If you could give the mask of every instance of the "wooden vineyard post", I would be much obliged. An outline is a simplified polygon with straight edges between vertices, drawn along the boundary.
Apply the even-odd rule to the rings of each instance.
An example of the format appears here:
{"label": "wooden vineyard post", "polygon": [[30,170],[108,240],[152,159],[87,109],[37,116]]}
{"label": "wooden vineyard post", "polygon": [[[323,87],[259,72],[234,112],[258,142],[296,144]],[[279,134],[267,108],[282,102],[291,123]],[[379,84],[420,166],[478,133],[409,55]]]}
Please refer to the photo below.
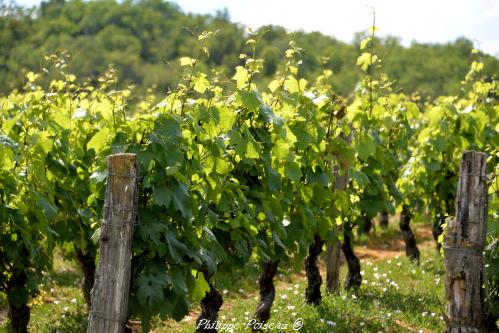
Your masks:
{"label": "wooden vineyard post", "polygon": [[326,262],[327,266],[326,279],[326,289],[328,294],[334,294],[339,292],[339,282],[340,264],[341,244],[339,241],[333,244],[327,244]]}
{"label": "wooden vineyard post", "polygon": [[138,177],[138,169],[135,154],[117,154],[108,157],[108,173],[103,222],[101,226],[100,243],[100,256],[94,286],[92,292],[91,310],[89,314],[88,333],[123,333],[125,329],[126,318],[128,309],[128,299],[130,283],[131,265],[131,246],[137,213]]}
{"label": "wooden vineyard post", "polygon": [[448,317],[446,321],[448,333],[479,333],[486,332],[485,321],[484,293],[482,287],[485,282],[483,251],[486,232],[486,227],[488,203],[488,190],[486,178],[486,154],[473,151],[468,151],[463,154],[461,161],[460,175],[458,184],[456,206],[456,217],[448,222],[444,240],[444,252],[446,271],[446,291],[448,302]]}
{"label": "wooden vineyard post", "polygon": [[[339,241],[331,245],[328,241],[327,247],[326,258],[326,289],[327,293],[331,294],[339,292],[339,284],[340,264],[341,242]],[[348,180],[348,173],[340,175],[338,166],[335,166],[333,170],[335,177],[334,190],[345,190],[347,186]],[[351,142],[351,133],[345,137],[345,142],[350,145]],[[340,235],[343,231],[343,226],[336,226],[338,232]]]}
{"label": "wooden vineyard post", "polygon": [[[341,244],[340,240],[333,244],[327,243],[326,262],[326,289],[329,294],[335,293],[339,293],[339,284],[340,264]],[[334,171],[336,177],[334,185],[334,190],[345,190],[347,185],[348,179],[347,174],[339,175],[339,171],[336,167]],[[342,226],[337,226],[338,233],[341,233],[343,228]]]}

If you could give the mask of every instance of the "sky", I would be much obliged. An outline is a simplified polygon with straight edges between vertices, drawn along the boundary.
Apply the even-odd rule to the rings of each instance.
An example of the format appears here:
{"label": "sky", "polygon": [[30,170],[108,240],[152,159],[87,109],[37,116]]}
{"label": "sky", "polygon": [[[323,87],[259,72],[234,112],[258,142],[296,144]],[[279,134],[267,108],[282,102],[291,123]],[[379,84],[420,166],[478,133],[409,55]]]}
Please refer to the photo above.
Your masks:
{"label": "sky", "polygon": [[[466,37],[474,42],[475,47],[485,52],[499,57],[499,0],[305,0],[174,0],[184,11],[202,14],[212,13],[227,7],[232,21],[254,28],[269,24],[281,25],[290,30],[319,31],[347,42],[352,41],[355,32],[367,30],[372,23],[372,8],[376,14],[376,24],[379,28],[378,35],[383,36],[389,35],[399,37],[405,46],[414,41],[425,43],[446,43],[460,37]],[[16,0],[17,4],[32,5],[40,4],[40,0]]]}

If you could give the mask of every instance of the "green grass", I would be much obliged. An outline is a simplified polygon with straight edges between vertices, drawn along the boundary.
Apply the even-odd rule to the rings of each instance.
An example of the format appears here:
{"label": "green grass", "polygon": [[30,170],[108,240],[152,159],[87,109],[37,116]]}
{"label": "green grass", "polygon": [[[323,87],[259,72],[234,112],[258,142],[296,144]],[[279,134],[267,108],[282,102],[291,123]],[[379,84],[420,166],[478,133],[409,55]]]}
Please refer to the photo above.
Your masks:
{"label": "green grass", "polygon": [[[326,295],[323,289],[323,303],[317,307],[307,305],[304,301],[306,282],[304,273],[290,274],[288,267],[281,268],[276,279],[276,296],[269,324],[275,326],[279,324],[285,329],[270,331],[293,332],[293,323],[301,317],[304,326],[298,332],[441,332],[446,329],[441,317],[446,308],[444,293],[444,269],[442,259],[435,251],[431,242],[427,239],[428,231],[426,226],[418,225],[418,237],[424,241],[420,266],[410,263],[400,250],[400,243],[396,225],[393,222],[388,230],[376,230],[376,235],[372,238],[362,236],[356,249],[362,258],[361,263],[364,280],[360,290],[348,292],[343,291],[338,295]],[[32,312],[30,324],[30,332],[85,332],[86,318],[86,309],[79,287],[81,276],[75,263],[63,261],[59,255],[53,272],[46,276],[40,295],[32,303]],[[249,265],[242,278],[234,277],[223,277],[220,289],[224,296],[224,304],[220,312],[219,321],[224,324],[238,326],[233,332],[250,332],[244,327],[251,318],[256,307],[258,298],[257,283],[258,273],[253,265]],[[194,308],[190,315],[180,322],[155,320],[154,333],[176,332],[193,332],[199,308]],[[0,310],[0,332],[6,332],[5,305]],[[343,282],[346,272],[346,266],[343,264],[341,273]],[[374,250],[382,259],[374,260],[375,256],[369,255]],[[385,252],[379,248],[386,248]],[[389,255],[383,258],[383,254]]]}
{"label": "green grass", "polygon": [[[306,281],[302,274],[289,277],[283,276],[277,279],[277,292],[270,324],[276,325],[280,323],[288,327],[288,331],[292,331],[293,322],[299,318],[303,319],[304,324],[300,332],[415,332],[421,330],[425,332],[441,332],[445,330],[443,322],[440,317],[445,308],[442,259],[432,249],[423,251],[422,263],[420,267],[412,264],[404,257],[374,262],[370,261],[363,261],[363,285],[359,290],[348,292],[344,291],[335,296],[324,295],[322,304],[317,307],[307,305],[304,301]],[[257,303],[256,292],[248,294],[229,293],[225,295],[225,302],[218,319],[225,324],[239,324],[239,328],[234,332],[249,332],[242,327],[249,321]],[[157,328],[154,332],[193,332],[195,317],[180,323],[168,322]],[[341,272],[344,279],[345,270]]]}
{"label": "green grass", "polygon": [[[38,296],[30,302],[31,312],[29,328],[29,332],[52,333],[61,333],[86,332],[87,311],[83,296],[79,288],[81,281],[81,274],[75,262],[64,260],[61,253],[57,252],[54,258],[54,268],[52,272],[45,274],[40,288],[40,292]],[[7,312],[5,304],[0,310],[0,333],[7,333]]]}

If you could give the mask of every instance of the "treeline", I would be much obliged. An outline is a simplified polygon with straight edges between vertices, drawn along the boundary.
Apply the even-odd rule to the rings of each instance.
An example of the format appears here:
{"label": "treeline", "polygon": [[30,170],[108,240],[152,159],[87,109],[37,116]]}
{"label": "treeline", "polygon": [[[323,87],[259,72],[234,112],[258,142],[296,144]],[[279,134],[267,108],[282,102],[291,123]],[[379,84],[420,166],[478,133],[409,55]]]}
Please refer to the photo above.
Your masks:
{"label": "treeline", "polygon": [[[0,93],[5,94],[14,88],[22,87],[25,72],[42,70],[49,62],[44,60],[44,56],[66,49],[71,55],[68,71],[80,78],[95,80],[105,72],[110,63],[117,69],[117,76],[121,78],[120,87],[134,83],[141,92],[151,88],[159,94],[175,88],[180,76],[177,58],[187,55],[195,58],[199,49],[199,43],[194,36],[205,30],[218,31],[216,36],[210,39],[206,46],[209,52],[209,58],[198,64],[202,71],[214,70],[226,77],[228,82],[234,74],[233,69],[245,61],[237,56],[251,49],[251,45],[245,45],[247,34],[246,28],[230,21],[229,13],[224,9],[213,15],[195,15],[185,13],[175,4],[160,0],[112,1],[51,0],[43,3],[37,8],[24,8],[0,1]],[[413,43],[409,48],[403,47],[396,36],[377,40],[377,53],[383,57],[383,71],[397,80],[397,87],[407,92],[416,92],[424,96],[453,95],[459,92],[461,78],[466,75],[470,64],[469,56],[473,47],[473,42],[462,37],[449,44],[425,44]],[[259,77],[259,84],[267,84],[275,72],[285,70],[280,67],[290,40],[294,40],[302,49],[300,75],[310,79],[316,77],[326,68],[334,71],[332,81],[337,92],[349,96],[362,75],[355,62],[359,54],[359,43],[368,33],[360,31],[349,44],[317,32],[308,33],[301,31],[290,34],[281,26],[267,26],[259,29],[267,31],[258,43],[255,57],[265,59],[264,71]],[[487,77],[499,72],[499,60],[489,55],[481,54]]]}

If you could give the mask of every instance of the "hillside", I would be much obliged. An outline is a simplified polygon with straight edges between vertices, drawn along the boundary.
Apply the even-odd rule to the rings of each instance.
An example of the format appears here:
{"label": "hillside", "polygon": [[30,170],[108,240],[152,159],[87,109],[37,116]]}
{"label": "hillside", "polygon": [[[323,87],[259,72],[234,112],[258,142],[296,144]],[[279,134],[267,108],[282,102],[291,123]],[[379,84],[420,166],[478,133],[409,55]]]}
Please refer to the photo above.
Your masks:
{"label": "hillside", "polygon": [[[174,88],[179,79],[177,58],[184,56],[196,57],[200,44],[194,36],[205,30],[218,32],[208,42],[209,58],[199,65],[203,70],[214,69],[226,74],[227,78],[232,77],[234,67],[243,61],[239,57],[240,53],[252,53],[252,45],[245,45],[247,34],[246,28],[231,22],[229,12],[222,10],[214,15],[195,15],[186,13],[175,4],[159,0],[148,0],[116,2],[112,1],[51,0],[43,3],[40,8],[27,9],[0,2],[0,93],[4,94],[23,85],[24,74],[30,71],[38,72],[48,65],[44,56],[66,49],[71,56],[67,70],[80,78],[89,78],[94,80],[105,72],[110,64],[116,68],[121,87],[132,84],[144,93],[149,87],[159,94]],[[460,82],[468,70],[473,42],[462,37],[449,44],[424,44],[414,43],[409,47],[403,47],[396,36],[375,40],[376,53],[382,56],[383,71],[396,81],[399,88],[409,93],[417,92],[424,96],[453,95],[459,92]],[[316,77],[325,67],[334,71],[333,81],[336,91],[348,97],[363,74],[354,63],[360,53],[358,46],[367,32],[359,32],[351,43],[345,43],[317,32],[308,33],[300,31],[289,33],[281,26],[261,27],[260,32],[265,31],[257,45],[255,57],[265,59],[265,69],[258,79],[260,85],[266,85],[282,63],[283,53],[287,48],[289,41],[294,40],[302,50],[301,55],[302,63],[299,74],[309,79]],[[484,75],[489,76],[499,72],[499,60],[489,55],[480,54],[485,66]]]}

